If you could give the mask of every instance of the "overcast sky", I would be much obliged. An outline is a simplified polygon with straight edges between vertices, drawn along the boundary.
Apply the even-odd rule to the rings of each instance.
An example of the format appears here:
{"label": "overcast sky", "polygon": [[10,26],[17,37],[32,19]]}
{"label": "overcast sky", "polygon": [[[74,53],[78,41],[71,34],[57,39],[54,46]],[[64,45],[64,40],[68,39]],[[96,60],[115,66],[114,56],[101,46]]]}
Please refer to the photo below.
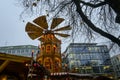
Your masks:
{"label": "overcast sky", "polygon": [[1,0],[0,3],[0,11],[1,9],[0,14],[0,46],[5,46],[20,45],[25,45],[32,44],[36,45],[39,43],[36,39],[36,41],[30,39],[27,34],[26,35],[25,28],[26,22],[23,22],[20,18],[20,13],[24,10],[20,7],[16,6],[16,1],[14,0]]}
{"label": "overcast sky", "polygon": [[[1,9],[0,14],[0,47],[3,46],[9,46],[24,45],[33,45],[38,46],[39,42],[38,40],[31,40],[27,34],[26,34],[25,30],[25,26],[28,21],[31,21],[35,19],[34,17],[32,18],[30,18],[30,17],[26,19],[25,17],[23,20],[20,18],[20,14],[23,10],[24,9],[19,6],[18,5],[16,1],[17,0],[1,0],[0,3],[0,11]],[[66,45],[62,45],[64,44],[61,45],[65,47],[62,47],[62,51],[64,51],[66,46],[68,46],[64,43]],[[25,19],[25,22],[22,21]]]}

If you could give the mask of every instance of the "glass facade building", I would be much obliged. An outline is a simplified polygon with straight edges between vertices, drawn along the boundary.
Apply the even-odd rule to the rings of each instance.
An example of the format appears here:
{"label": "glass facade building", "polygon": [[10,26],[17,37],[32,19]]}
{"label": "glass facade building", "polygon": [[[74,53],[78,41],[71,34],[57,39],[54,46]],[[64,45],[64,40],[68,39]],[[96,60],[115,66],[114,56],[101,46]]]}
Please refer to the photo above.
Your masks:
{"label": "glass facade building", "polygon": [[116,55],[111,58],[111,60],[115,74],[117,76],[115,76],[117,80],[119,79],[120,80],[120,54]]}
{"label": "glass facade building", "polygon": [[113,72],[110,59],[110,55],[109,55],[107,46],[105,45],[98,45],[95,43],[71,43],[67,48],[64,53],[65,55],[64,63],[66,63],[69,70],[69,71],[74,72],[82,73],[83,74],[88,74],[90,73],[95,74],[93,73],[98,74],[105,74],[105,73],[109,74],[107,73],[111,74]]}
{"label": "glass facade building", "polygon": [[17,55],[22,56],[31,57],[31,54],[33,50],[34,52],[33,56],[36,57],[36,53],[37,54],[39,50],[37,46],[29,45],[19,45],[17,46],[8,46],[0,47],[0,52],[3,53]]}

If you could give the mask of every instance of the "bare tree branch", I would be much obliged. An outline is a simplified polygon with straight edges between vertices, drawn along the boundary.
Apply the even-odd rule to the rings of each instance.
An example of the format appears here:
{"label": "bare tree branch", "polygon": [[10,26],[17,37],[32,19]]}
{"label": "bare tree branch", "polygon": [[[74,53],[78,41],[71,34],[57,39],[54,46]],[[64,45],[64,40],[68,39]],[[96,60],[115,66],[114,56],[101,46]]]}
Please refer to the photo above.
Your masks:
{"label": "bare tree branch", "polygon": [[80,4],[80,2],[79,4],[77,0],[73,0],[73,2],[74,2],[76,6],[76,10],[80,15],[84,22],[93,30],[103,36],[109,39],[113,42],[117,43],[120,48],[120,39],[115,37],[114,36],[103,31],[97,27],[86,17],[82,11]]}
{"label": "bare tree branch", "polygon": [[95,8],[102,6],[106,4],[106,2],[102,2],[97,4],[92,4],[88,2],[80,1],[80,3],[84,3],[82,4]]}

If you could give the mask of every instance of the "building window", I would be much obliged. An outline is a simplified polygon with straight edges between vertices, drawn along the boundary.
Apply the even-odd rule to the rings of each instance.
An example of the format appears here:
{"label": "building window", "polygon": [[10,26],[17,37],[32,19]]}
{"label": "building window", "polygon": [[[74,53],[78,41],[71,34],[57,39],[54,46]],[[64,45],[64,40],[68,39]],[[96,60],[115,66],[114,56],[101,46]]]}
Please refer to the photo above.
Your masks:
{"label": "building window", "polygon": [[93,68],[93,72],[95,73],[99,73],[100,72],[99,67],[95,66]]}
{"label": "building window", "polygon": [[24,49],[23,50],[22,48],[21,53],[24,53]]}
{"label": "building window", "polygon": [[53,51],[56,52],[56,46],[54,44],[53,49]]}
{"label": "building window", "polygon": [[51,69],[52,62],[51,64],[52,60],[50,58],[46,58],[48,59],[45,59],[45,66],[47,69]]}
{"label": "building window", "polygon": [[11,50],[8,50],[8,53],[11,53]]}
{"label": "building window", "polygon": [[91,53],[92,49],[91,46],[90,48],[89,46],[88,49]]}
{"label": "building window", "polygon": [[12,50],[12,53],[15,53],[15,50]]}
{"label": "building window", "polygon": [[24,51],[28,53],[28,49],[27,49]]}
{"label": "building window", "polygon": [[47,53],[51,51],[51,46],[49,45],[46,46],[46,51]]}

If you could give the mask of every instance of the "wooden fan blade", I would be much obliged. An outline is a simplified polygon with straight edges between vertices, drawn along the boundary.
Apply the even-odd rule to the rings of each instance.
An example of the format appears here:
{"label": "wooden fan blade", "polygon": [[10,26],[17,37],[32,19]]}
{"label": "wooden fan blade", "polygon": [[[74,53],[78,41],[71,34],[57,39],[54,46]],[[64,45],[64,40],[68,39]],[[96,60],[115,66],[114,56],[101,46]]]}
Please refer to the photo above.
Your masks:
{"label": "wooden fan blade", "polygon": [[65,20],[62,18],[53,18],[51,26],[51,29],[53,29],[63,21]]}
{"label": "wooden fan blade", "polygon": [[37,18],[33,21],[33,22],[40,26],[41,27],[45,29],[48,29],[48,24],[46,18],[46,16],[41,16]]}
{"label": "wooden fan blade", "polygon": [[55,33],[53,34],[58,35],[62,37],[66,37],[71,36],[69,34],[65,34],[59,33]]}
{"label": "wooden fan blade", "polygon": [[42,32],[41,33],[37,33],[36,32],[32,33],[28,33],[29,37],[33,40],[40,37]]}
{"label": "wooden fan blade", "polygon": [[29,33],[34,32],[44,32],[42,31],[44,30],[39,27],[29,22],[28,22],[25,29],[26,32],[31,32]]}
{"label": "wooden fan blade", "polygon": [[26,29],[25,30],[28,34],[30,38],[34,40],[35,39],[39,37],[43,34],[43,29],[42,29],[39,27],[29,22],[28,22],[26,26]]}
{"label": "wooden fan blade", "polygon": [[63,27],[53,30],[56,31],[62,31],[67,30],[71,30],[71,28],[68,24],[68,26]]}

